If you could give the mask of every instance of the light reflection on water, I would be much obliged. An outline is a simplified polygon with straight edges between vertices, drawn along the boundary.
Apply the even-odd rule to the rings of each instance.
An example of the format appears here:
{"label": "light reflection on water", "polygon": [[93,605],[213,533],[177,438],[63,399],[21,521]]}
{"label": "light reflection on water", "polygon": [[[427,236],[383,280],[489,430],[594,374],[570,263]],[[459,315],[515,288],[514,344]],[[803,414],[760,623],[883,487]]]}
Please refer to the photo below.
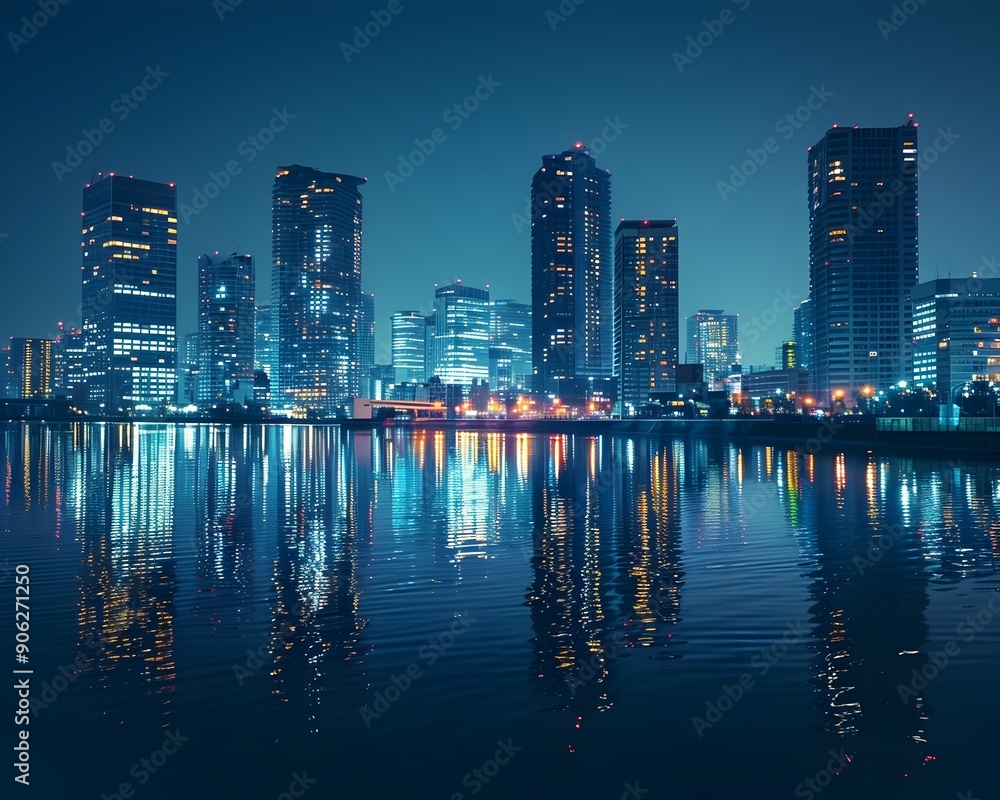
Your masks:
{"label": "light reflection on water", "polygon": [[[989,610],[999,587],[998,467],[838,453],[834,443],[815,456],[786,449],[667,439],[426,431],[344,432],[337,428],[8,424],[0,428],[4,485],[2,558],[32,567],[32,663],[39,688],[79,657],[73,679],[36,709],[34,757],[40,796],[99,797],[131,779],[129,767],[177,728],[192,741],[141,789],[143,797],[278,796],[295,770],[306,769],[333,793],[365,792],[376,797],[449,797],[469,790],[461,779],[509,738],[523,748],[482,796],[616,797],[636,777],[655,797],[709,790],[790,798],[842,748],[851,759],[826,796],[953,796],[959,791],[988,792],[996,707],[995,675],[1000,625]],[[913,689],[915,672],[950,647],[949,663],[925,685]]]}

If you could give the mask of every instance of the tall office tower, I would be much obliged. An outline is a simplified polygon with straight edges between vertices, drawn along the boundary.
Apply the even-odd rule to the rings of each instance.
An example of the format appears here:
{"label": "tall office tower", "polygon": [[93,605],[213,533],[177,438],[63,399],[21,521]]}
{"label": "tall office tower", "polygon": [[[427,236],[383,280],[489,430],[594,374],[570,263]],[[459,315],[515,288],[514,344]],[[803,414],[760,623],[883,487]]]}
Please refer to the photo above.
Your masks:
{"label": "tall office tower", "polygon": [[245,402],[252,393],[255,352],[255,264],[252,256],[234,253],[227,257],[219,257],[218,252],[214,255],[201,255],[198,259],[199,304],[198,309],[199,356],[198,360],[199,372],[197,404],[203,406],[233,402]]}
{"label": "tall office tower", "polygon": [[911,293],[918,279],[917,124],[911,120],[898,128],[832,128],[808,153],[808,173],[810,240],[810,297],[814,305],[815,363],[811,366],[816,390],[826,402],[838,391],[851,398],[866,384],[881,389],[909,376],[912,370],[912,338]]}
{"label": "tall office tower", "polygon": [[75,397],[78,389],[84,385],[86,369],[86,348],[82,330],[75,328],[65,331],[62,321],[58,323],[59,332],[52,347],[53,390],[57,396]]}
{"label": "tall office tower", "polygon": [[52,397],[53,390],[52,340],[35,338],[17,338],[11,337],[10,343],[8,372],[9,376],[8,397],[25,399],[36,397],[43,398]]}
{"label": "tall office tower", "polygon": [[524,389],[531,387],[532,351],[532,310],[530,305],[507,299],[501,299],[490,302],[490,329],[489,352],[490,369],[489,382],[490,388],[496,390]]}
{"label": "tall office tower", "polygon": [[278,168],[273,190],[272,213],[272,303],[278,310],[278,375],[272,375],[271,395],[276,406],[303,406],[328,416],[336,415],[358,393],[361,378],[353,358],[360,311],[362,250],[362,197],[359,190],[367,179],[341,174],[327,173],[297,165]]}
{"label": "tall office tower", "polygon": [[427,317],[416,311],[394,313],[391,318],[391,342],[392,364],[394,371],[394,383],[424,383],[430,376],[426,373],[427,328]]}
{"label": "tall office tower", "polygon": [[734,364],[739,363],[738,315],[725,315],[722,310],[707,310],[703,309],[687,319],[687,337],[686,362],[704,364],[704,380],[712,389],[732,374]]}
{"label": "tall office tower", "polygon": [[367,392],[371,370],[375,363],[375,302],[374,295],[369,293],[361,293],[359,300],[359,308],[357,333],[353,340],[355,345],[355,359],[361,382],[358,387],[366,390],[360,393],[367,397],[372,396]]}
{"label": "tall office tower", "polygon": [[588,148],[578,142],[573,149],[557,155],[545,155],[531,185],[533,352],[534,391],[557,395],[560,380],[577,385],[590,378],[610,378],[613,374],[613,287],[610,214],[611,175],[607,170],[599,170]]}
{"label": "tall office tower", "polygon": [[272,305],[258,306],[255,311],[255,370],[264,372],[270,377],[275,374],[278,357],[277,316]]}
{"label": "tall office tower", "polygon": [[471,387],[475,380],[487,381],[489,376],[489,343],[490,321],[489,291],[457,283],[436,288],[434,304],[435,315],[435,337],[434,341],[436,374],[445,385],[453,384]]}
{"label": "tall office tower", "polygon": [[913,381],[922,385],[936,384],[942,398],[954,398],[957,388],[975,379],[1000,382],[1000,279],[982,279],[974,274],[971,278],[931,280],[920,284],[912,292],[913,340]]}
{"label": "tall office tower", "polygon": [[678,262],[678,229],[675,220],[622,220],[615,233],[614,292],[614,370],[619,382],[619,399],[629,414],[650,401],[650,392],[674,390],[679,354]]}
{"label": "tall office tower", "polygon": [[801,369],[810,370],[814,362],[814,331],[812,315],[814,305],[810,299],[804,299],[799,306],[793,309],[793,339],[796,344],[796,353],[797,367]]}
{"label": "tall office tower", "polygon": [[84,188],[82,222],[82,287],[83,329],[87,353],[87,400],[109,413],[172,400],[175,392],[176,341],[177,233],[176,186],[112,174],[100,176]]}

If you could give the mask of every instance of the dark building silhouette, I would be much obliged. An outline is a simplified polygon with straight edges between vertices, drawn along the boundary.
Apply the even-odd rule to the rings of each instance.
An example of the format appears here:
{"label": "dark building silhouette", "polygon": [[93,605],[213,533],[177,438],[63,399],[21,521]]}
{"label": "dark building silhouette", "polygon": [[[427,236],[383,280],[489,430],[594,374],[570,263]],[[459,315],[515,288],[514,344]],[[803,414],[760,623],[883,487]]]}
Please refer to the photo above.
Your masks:
{"label": "dark building silhouette", "polygon": [[808,153],[808,176],[810,236],[810,296],[812,307],[815,363],[807,362],[822,402],[829,402],[832,395],[842,391],[849,399],[867,385],[879,389],[911,376],[913,332],[910,295],[918,280],[917,126],[912,120],[896,128],[832,128]]}
{"label": "dark building silhouette", "polygon": [[576,381],[611,377],[613,373],[612,338],[613,306],[610,211],[610,172],[598,169],[589,149],[579,142],[575,147],[558,155],[545,155],[532,183],[531,217],[532,221],[532,299],[534,391],[558,395],[560,380]]}

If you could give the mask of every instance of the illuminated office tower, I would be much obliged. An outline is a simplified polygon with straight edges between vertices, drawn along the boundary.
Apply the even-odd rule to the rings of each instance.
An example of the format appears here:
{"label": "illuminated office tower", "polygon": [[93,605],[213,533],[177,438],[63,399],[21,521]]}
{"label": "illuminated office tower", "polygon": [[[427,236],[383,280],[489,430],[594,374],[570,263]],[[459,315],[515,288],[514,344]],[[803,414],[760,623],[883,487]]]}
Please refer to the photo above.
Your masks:
{"label": "illuminated office tower", "polygon": [[101,410],[112,413],[144,406],[152,407],[175,398],[176,336],[177,239],[176,186],[112,174],[99,176],[84,188],[82,222],[82,285],[83,331],[87,356],[87,399]]}
{"label": "illuminated office tower", "polygon": [[531,389],[532,347],[532,312],[531,305],[508,299],[503,299],[490,302],[490,336],[489,355],[490,365],[489,386],[493,390]]}
{"label": "illuminated office tower", "polygon": [[230,257],[200,255],[198,260],[199,299],[198,316],[198,365],[197,404],[204,406],[246,401],[252,394],[255,342],[255,264],[252,256],[233,253]]}
{"label": "illuminated office tower", "polygon": [[271,395],[275,406],[301,406],[330,417],[340,413],[350,400],[358,395],[360,380],[355,351],[360,315],[362,251],[362,197],[359,190],[367,179],[294,165],[278,168],[272,194],[272,302],[278,314],[278,368],[272,377]]}
{"label": "illuminated office tower", "polygon": [[936,383],[940,397],[954,400],[957,389],[966,383],[978,380],[1000,382],[1000,278],[984,279],[974,273],[972,277],[959,279],[938,279],[921,283],[912,292],[912,309],[914,332],[912,381],[924,386]]}
{"label": "illuminated office tower", "polygon": [[733,365],[739,362],[738,315],[725,315],[722,310],[701,309],[693,316],[687,318],[687,337],[686,362],[704,364],[704,380],[708,383],[710,388],[729,377],[733,370]]}
{"label": "illuminated office tower", "polygon": [[424,383],[429,376],[426,371],[427,329],[427,318],[416,311],[394,313],[391,318],[391,349],[395,383]]}
{"label": "illuminated office tower", "polygon": [[489,290],[475,288],[457,283],[436,288],[434,301],[435,331],[434,345],[436,370],[435,375],[441,378],[442,383],[471,387],[475,380],[489,381],[489,344],[490,322]]}
{"label": "illuminated office tower", "polygon": [[[363,381],[367,385],[371,370],[375,363],[375,299],[372,293],[361,293],[359,300],[359,308],[357,334],[354,339],[356,367]],[[370,396],[366,390],[364,396]]]}
{"label": "illuminated office tower", "polygon": [[619,381],[619,400],[632,411],[650,401],[650,393],[674,390],[679,353],[678,266],[678,231],[675,220],[622,220],[615,233],[614,310],[614,368]]}
{"label": "illuminated office tower", "polygon": [[277,316],[274,312],[274,306],[257,306],[255,313],[255,370],[263,371],[270,377],[274,375],[278,358],[277,333],[276,328]]}
{"label": "illuminated office tower", "polygon": [[824,403],[841,392],[850,399],[865,387],[884,388],[910,376],[912,368],[912,338],[911,293],[918,283],[917,124],[911,120],[904,125],[890,128],[833,127],[808,153],[810,296],[812,303],[815,363],[809,363],[814,385]]}
{"label": "illuminated office tower", "polygon": [[532,183],[531,220],[533,352],[534,390],[554,395],[560,392],[560,382],[578,386],[589,379],[610,378],[613,373],[613,287],[610,212],[610,172],[598,169],[589,149],[579,142],[574,148],[557,155],[545,155]]}
{"label": "illuminated office tower", "polygon": [[53,390],[57,396],[75,397],[78,390],[85,384],[86,362],[86,348],[82,330],[77,328],[64,329],[63,323],[58,322],[59,332],[52,346]]}

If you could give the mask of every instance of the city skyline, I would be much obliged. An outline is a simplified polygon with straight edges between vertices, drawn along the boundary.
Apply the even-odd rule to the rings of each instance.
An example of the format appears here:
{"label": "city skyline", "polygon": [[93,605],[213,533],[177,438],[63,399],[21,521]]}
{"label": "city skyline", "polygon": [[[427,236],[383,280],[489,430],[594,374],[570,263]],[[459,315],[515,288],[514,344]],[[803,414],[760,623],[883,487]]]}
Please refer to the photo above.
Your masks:
{"label": "city skyline", "polygon": [[[974,98],[971,76],[987,66],[986,49],[971,45],[961,65],[901,55],[943,36],[983,37],[997,11],[984,4],[969,3],[962,18],[927,4],[895,31],[878,25],[892,10],[857,4],[845,11],[857,23],[843,34],[857,46],[853,59],[784,76],[753,54],[780,41],[788,60],[830,46],[806,34],[821,12],[802,8],[791,21],[780,4],[732,4],[733,21],[704,48],[705,26],[725,5],[700,4],[676,10],[665,30],[654,8],[650,33],[629,32],[640,39],[654,34],[661,51],[658,61],[619,48],[614,7],[591,1],[563,20],[547,18],[543,8],[467,9],[442,5],[408,7],[350,61],[333,47],[323,74],[337,76],[326,93],[348,105],[376,96],[387,98],[353,126],[338,126],[333,141],[317,141],[325,123],[313,82],[294,83],[287,68],[266,79],[257,64],[241,64],[239,81],[231,68],[209,66],[209,76],[129,40],[109,66],[89,65],[90,79],[73,97],[39,67],[52,47],[82,52],[73,37],[81,12],[68,5],[36,36],[7,53],[13,65],[33,68],[13,89],[15,104],[32,92],[52,98],[40,111],[40,133],[32,138],[15,126],[3,133],[8,148],[24,154],[11,165],[11,191],[0,207],[0,267],[11,286],[0,310],[0,336],[54,337],[56,321],[79,328],[78,301],[70,289],[73,235],[51,222],[79,203],[79,189],[94,170],[119,169],[152,180],[177,182],[181,215],[178,260],[179,334],[195,330],[195,316],[183,298],[195,296],[195,256],[222,246],[256,255],[261,287],[269,285],[267,192],[277,163],[299,163],[368,176],[364,290],[378,294],[376,355],[387,361],[389,314],[413,307],[408,298],[427,285],[460,277],[472,285],[490,284],[493,295],[528,300],[528,233],[523,223],[530,172],[540,154],[583,140],[616,177],[612,220],[669,214],[684,218],[685,254],[680,277],[680,313],[686,317],[701,307],[724,307],[740,314],[744,326],[769,309],[778,290],[806,299],[808,287],[806,213],[801,188],[802,154],[833,124],[874,126],[900,124],[910,112],[921,122],[921,280],[969,275],[997,252],[986,210],[995,167],[983,154],[998,111]],[[126,9],[90,37],[95,47],[124,26],[147,26],[155,15],[166,33],[195,44],[212,35],[259,37],[268,25],[286,30],[276,10],[242,5],[218,18],[213,10],[177,6],[176,19],[160,20],[149,6]],[[573,62],[555,74],[575,77],[558,103],[530,82],[528,66],[488,45],[496,26],[549,49],[546,63],[601,35],[618,62],[612,69]],[[446,24],[469,32],[464,45],[433,34],[455,76],[435,83],[421,67],[411,77],[385,71],[390,62],[414,53],[419,32],[432,34]],[[187,114],[198,114],[221,93],[230,92],[240,107],[192,152],[169,144],[191,137]],[[460,210],[461,185],[471,179],[487,190],[476,198],[481,223],[443,238],[433,220]],[[361,4],[309,12],[330,24],[334,39],[349,41],[371,11]],[[755,342],[742,335],[744,363],[763,363],[791,330],[790,312]],[[628,78],[655,74],[674,100],[669,112],[642,103],[650,88]],[[492,241],[486,258],[467,265],[460,254],[485,235]],[[19,199],[45,191],[48,213],[40,217]],[[10,31],[33,7],[15,3],[7,20]],[[42,275],[48,288],[44,302],[30,287]],[[701,102],[710,85],[723,89],[717,102]],[[101,143],[77,148],[85,128]],[[212,87],[192,100],[193,81]],[[489,166],[475,157],[488,150],[495,155]],[[41,239],[49,244],[40,259],[33,244]],[[14,266],[31,262],[28,275]],[[104,116],[114,128],[100,132]]]}

